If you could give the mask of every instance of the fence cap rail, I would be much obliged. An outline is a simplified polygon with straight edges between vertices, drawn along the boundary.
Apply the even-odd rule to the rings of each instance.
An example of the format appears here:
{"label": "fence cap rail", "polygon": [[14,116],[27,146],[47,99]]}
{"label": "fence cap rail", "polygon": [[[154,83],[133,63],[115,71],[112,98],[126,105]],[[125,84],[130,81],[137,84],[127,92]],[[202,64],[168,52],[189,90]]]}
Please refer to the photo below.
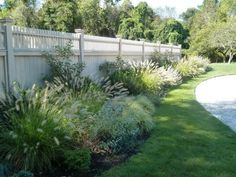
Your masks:
{"label": "fence cap rail", "polygon": [[12,19],[8,17],[6,18],[0,19],[0,23],[5,24],[12,24],[13,23],[13,19]]}

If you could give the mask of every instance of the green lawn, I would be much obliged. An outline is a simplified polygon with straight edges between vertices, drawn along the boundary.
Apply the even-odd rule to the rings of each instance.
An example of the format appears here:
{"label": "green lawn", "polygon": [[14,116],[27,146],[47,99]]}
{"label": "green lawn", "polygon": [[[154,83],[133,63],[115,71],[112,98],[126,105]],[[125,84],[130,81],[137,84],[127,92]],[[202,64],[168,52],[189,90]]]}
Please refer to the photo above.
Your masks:
{"label": "green lawn", "polygon": [[236,177],[236,134],[234,133],[227,127],[211,115],[198,103],[195,100],[194,90],[199,83],[209,78],[222,75],[236,74],[236,64],[212,64],[213,71],[199,77],[191,80],[183,84],[178,88],[170,91],[168,95],[157,109],[156,114],[156,127],[151,136],[140,149],[140,152],[132,157],[126,162],[107,171],[101,177]]}

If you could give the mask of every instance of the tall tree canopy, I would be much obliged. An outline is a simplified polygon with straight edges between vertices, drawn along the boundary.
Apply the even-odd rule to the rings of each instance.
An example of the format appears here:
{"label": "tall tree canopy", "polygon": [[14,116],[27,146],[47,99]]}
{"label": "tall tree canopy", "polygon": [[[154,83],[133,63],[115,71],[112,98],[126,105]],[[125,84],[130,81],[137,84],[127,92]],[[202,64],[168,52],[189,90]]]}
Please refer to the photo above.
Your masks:
{"label": "tall tree canopy", "polygon": [[119,33],[123,38],[130,39],[134,39],[139,40],[137,39],[145,38],[145,32],[151,29],[152,29],[152,24],[154,20],[154,12],[152,8],[148,6],[149,5],[145,2],[141,2],[134,8],[133,8],[128,17],[121,19],[121,23],[119,27]]}
{"label": "tall tree canopy", "polygon": [[181,23],[174,19],[169,19],[162,23],[160,27],[157,31],[155,35],[155,38],[163,43],[167,43],[180,44],[184,45],[185,43],[186,38],[187,40],[188,35],[187,31],[186,31]]}
{"label": "tall tree canopy", "polygon": [[77,4],[76,0],[46,0],[39,12],[39,26],[42,28],[53,30],[69,32],[74,32],[74,30],[77,26],[79,22],[79,20],[77,12]]}
{"label": "tall tree canopy", "polygon": [[36,11],[36,0],[5,0],[4,3],[4,4],[1,10],[0,17],[2,18],[9,17],[13,19],[14,19],[14,24],[20,26],[37,27],[38,15]]}
{"label": "tall tree canopy", "polygon": [[213,29],[212,33],[211,33],[209,38],[210,44],[212,47],[217,49],[223,56],[224,63],[228,57],[228,59],[229,64],[232,61],[233,57],[236,53],[236,25],[235,18],[232,18],[226,22],[218,23],[215,29]]}

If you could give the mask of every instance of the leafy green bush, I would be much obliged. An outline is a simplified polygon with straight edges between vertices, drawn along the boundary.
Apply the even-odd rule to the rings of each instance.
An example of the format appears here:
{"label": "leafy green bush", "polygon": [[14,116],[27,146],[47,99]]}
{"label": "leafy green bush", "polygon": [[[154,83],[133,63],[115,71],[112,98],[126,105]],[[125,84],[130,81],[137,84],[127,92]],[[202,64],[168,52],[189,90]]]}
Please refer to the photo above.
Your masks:
{"label": "leafy green bush", "polygon": [[157,70],[157,66],[153,63],[148,61],[143,61],[145,62],[126,62],[128,63],[123,62],[123,66],[118,69],[114,72],[111,74],[110,78],[113,83],[118,82],[119,82],[123,83],[125,88],[127,88],[131,95],[132,94],[137,95],[141,93],[150,93],[158,95],[158,93],[161,89],[162,82],[162,78],[159,77],[155,71]]}
{"label": "leafy green bush", "polygon": [[65,162],[65,163],[68,167],[71,170],[75,170],[76,172],[83,173],[87,172],[89,169],[91,164],[91,160],[90,151],[87,149],[78,149],[74,150],[68,150],[64,152]]}
{"label": "leafy green bush", "polygon": [[103,92],[109,97],[124,96],[128,94],[127,89],[124,88],[122,83],[110,83],[109,78],[103,79],[97,81],[93,81],[87,77],[83,76],[82,73],[84,69],[85,65],[82,63],[75,63],[70,59],[73,57],[72,46],[71,42],[70,42],[64,47],[55,46],[55,53],[54,55],[49,53],[43,54],[46,59],[51,69],[51,73],[49,81],[53,84],[57,86],[65,85],[64,86],[65,92],[75,92],[76,94],[81,92],[83,93],[90,92],[91,88],[97,91]]}
{"label": "leafy green bush", "polygon": [[135,61],[129,62],[119,62],[119,64],[114,64],[114,66],[118,66],[120,67],[116,67],[115,71],[110,71],[107,73],[111,73],[110,78],[113,83],[115,82],[119,82],[123,83],[125,88],[128,88],[129,92],[134,95],[142,94],[159,96],[164,94],[163,93],[165,92],[165,88],[168,88],[172,86],[177,85],[181,83],[181,77],[177,71],[171,67],[159,67],[156,63],[151,61],[145,60],[146,61],[133,62]]}
{"label": "leafy green bush", "polygon": [[167,67],[173,65],[173,63],[177,62],[176,61],[171,53],[167,52],[163,53],[157,52],[159,51],[154,51],[152,54],[151,58],[150,59],[151,61],[155,63],[160,67],[165,66],[163,67]]}
{"label": "leafy green bush", "polygon": [[123,83],[125,88],[127,88],[130,94],[134,94],[135,95],[139,94],[142,90],[142,86],[140,75],[137,75],[134,71],[130,70],[126,69],[128,70],[123,69],[125,70],[121,69],[123,70],[119,70],[113,73],[110,77],[112,83],[119,82]]}
{"label": "leafy green bush", "polygon": [[121,57],[117,57],[115,62],[105,62],[99,66],[99,71],[100,71],[102,75],[106,77],[111,75],[118,70],[124,69],[124,67],[126,63],[122,59]]}
{"label": "leafy green bush", "polygon": [[51,74],[48,78],[49,81],[54,83],[55,84],[59,85],[63,84],[68,88],[73,90],[76,91],[86,90],[88,88],[92,81],[87,77],[82,76],[82,71],[84,70],[84,66],[86,66],[82,63],[78,63],[78,62],[74,63],[71,59],[74,55],[72,51],[72,44],[70,40],[67,45],[63,47],[57,46],[55,48],[54,54],[49,53],[45,53],[44,56],[49,65],[51,70]]}
{"label": "leafy green bush", "polygon": [[210,63],[208,59],[200,57],[190,57],[188,58],[184,58],[178,61],[178,62],[175,67],[175,68],[180,74],[183,78],[189,78],[197,76],[197,75],[205,73],[209,68],[209,63]]}
{"label": "leafy green bush", "polygon": [[132,151],[137,145],[139,141],[138,140],[149,134],[153,127],[154,126],[152,117],[151,116],[154,110],[154,106],[146,97],[142,96],[137,96],[139,97],[134,97],[118,98],[110,100],[103,106],[96,119],[93,129],[91,130],[93,134],[94,138],[98,139],[100,143],[99,145],[104,151],[113,153],[128,152]]}

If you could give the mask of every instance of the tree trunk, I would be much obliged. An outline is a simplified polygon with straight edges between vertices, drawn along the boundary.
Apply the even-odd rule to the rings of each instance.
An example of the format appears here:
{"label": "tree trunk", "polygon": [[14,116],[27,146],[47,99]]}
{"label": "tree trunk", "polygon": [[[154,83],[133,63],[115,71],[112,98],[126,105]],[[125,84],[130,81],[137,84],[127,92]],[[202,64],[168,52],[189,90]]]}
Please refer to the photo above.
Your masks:
{"label": "tree trunk", "polygon": [[233,58],[233,54],[231,53],[230,52],[229,57],[228,64],[230,64]]}
{"label": "tree trunk", "polygon": [[223,63],[226,63],[226,57],[223,57]]}

